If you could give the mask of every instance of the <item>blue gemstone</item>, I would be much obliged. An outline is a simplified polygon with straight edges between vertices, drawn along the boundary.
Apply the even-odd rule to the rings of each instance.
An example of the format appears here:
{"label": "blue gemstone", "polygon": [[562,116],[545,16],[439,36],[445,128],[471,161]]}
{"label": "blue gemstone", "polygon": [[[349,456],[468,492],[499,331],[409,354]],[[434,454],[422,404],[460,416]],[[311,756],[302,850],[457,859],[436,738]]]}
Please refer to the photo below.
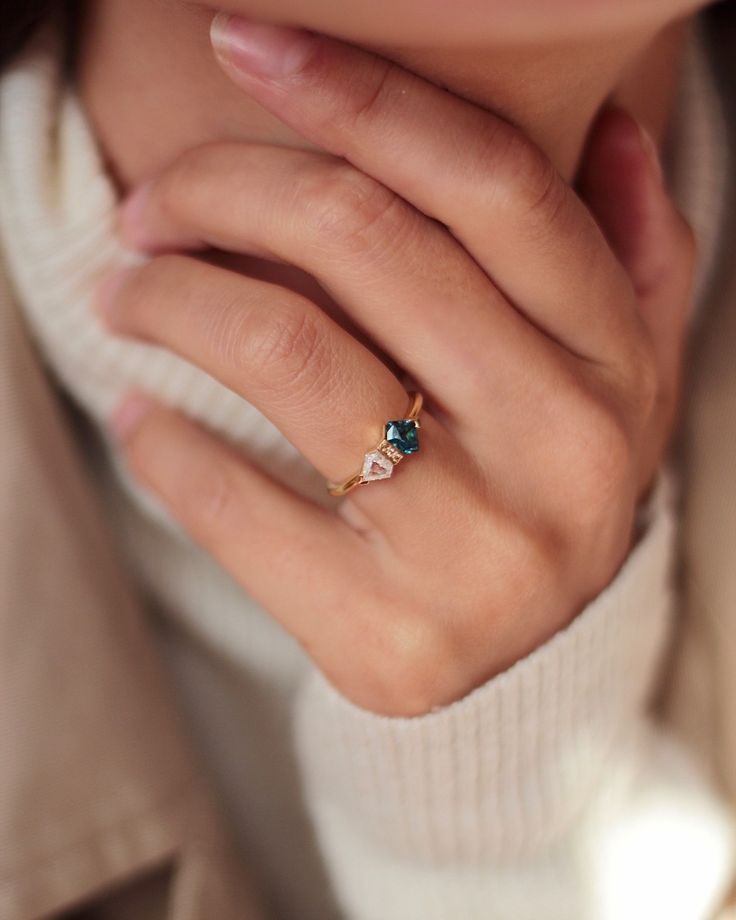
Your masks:
{"label": "blue gemstone", "polygon": [[419,449],[418,428],[416,420],[394,420],[386,423],[386,440],[403,454],[406,455],[416,453]]}

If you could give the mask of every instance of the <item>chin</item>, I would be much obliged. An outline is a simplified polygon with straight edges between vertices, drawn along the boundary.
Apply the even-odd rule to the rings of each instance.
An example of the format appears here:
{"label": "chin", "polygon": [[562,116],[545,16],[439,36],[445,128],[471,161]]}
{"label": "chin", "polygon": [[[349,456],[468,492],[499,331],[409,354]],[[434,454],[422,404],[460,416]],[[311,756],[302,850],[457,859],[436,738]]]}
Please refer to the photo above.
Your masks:
{"label": "chin", "polygon": [[707,4],[701,0],[352,0],[348,3],[336,3],[332,0],[231,0],[220,5],[231,12],[309,28],[360,44],[394,46],[490,45],[503,43],[560,42],[656,27],[678,18]]}

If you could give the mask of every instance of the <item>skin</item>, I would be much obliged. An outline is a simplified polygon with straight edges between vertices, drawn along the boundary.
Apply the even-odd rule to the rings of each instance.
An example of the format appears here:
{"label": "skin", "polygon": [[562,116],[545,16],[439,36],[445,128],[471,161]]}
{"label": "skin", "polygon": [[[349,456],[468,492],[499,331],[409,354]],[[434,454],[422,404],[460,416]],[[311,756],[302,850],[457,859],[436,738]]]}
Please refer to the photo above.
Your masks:
{"label": "skin", "polygon": [[[526,4],[504,0],[432,0],[433,16],[427,13],[427,0],[336,3],[332,0],[237,0],[227,11],[288,21],[358,43],[509,119],[544,149],[564,176],[573,178],[587,131],[601,103],[612,95],[659,139],[666,125],[682,39],[682,16],[696,5],[690,0],[527,0]],[[207,35],[214,9],[206,4],[176,0],[89,0],[84,15],[78,76],[82,93],[114,173],[126,189],[168,164],[175,155],[203,142],[229,139],[309,146],[304,137],[231,85],[213,59]]]}
{"label": "skin", "polygon": [[[200,427],[139,394],[124,403],[112,423],[133,472],[166,502],[192,534],[293,634],[338,689],[359,706],[392,716],[416,716],[457,700],[562,629],[615,575],[633,546],[635,513],[661,462],[676,416],[694,254],[691,235],[666,195],[652,140],[625,113],[613,110],[598,119],[579,176],[581,199],[531,138],[487,109],[373,53],[326,37],[271,30],[233,19],[214,32],[217,65],[236,91],[304,140],[298,145],[237,140],[200,146],[179,156],[127,199],[121,229],[129,243],[156,256],[146,266],[113,275],[100,290],[99,309],[112,331],[167,346],[208,371],[263,411],[328,479],[340,480],[354,473],[357,459],[380,439],[380,419],[400,417],[406,408],[406,372],[428,398],[422,417],[423,453],[406,461],[390,481],[356,488],[333,512],[294,495]],[[293,265],[329,294],[330,307],[284,280]],[[212,253],[242,254],[225,271]],[[248,36],[262,48],[256,62],[245,53]],[[254,260],[277,268],[265,281]],[[121,155],[118,175],[129,174]]]}

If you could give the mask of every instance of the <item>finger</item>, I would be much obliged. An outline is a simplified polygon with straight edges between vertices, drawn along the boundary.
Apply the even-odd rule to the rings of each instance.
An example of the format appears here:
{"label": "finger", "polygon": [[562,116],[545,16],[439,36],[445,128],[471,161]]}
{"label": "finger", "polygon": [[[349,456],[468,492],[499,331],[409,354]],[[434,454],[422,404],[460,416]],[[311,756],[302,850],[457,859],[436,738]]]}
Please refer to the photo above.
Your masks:
{"label": "finger", "polygon": [[594,127],[581,171],[581,189],[599,223],[632,282],[640,310],[655,349],[661,376],[666,380],[674,378],[691,300],[694,255],[692,233],[675,207],[664,184],[657,152],[652,140],[630,116],[620,109],[609,108],[601,116]]}
{"label": "finger", "polygon": [[507,122],[375,55],[327,37],[273,27],[234,17],[218,17],[213,24],[213,39],[220,60],[228,74],[255,99],[316,145],[353,163],[449,229],[516,306],[536,324],[575,353],[603,363],[615,362],[621,355],[611,355],[611,342],[638,329],[639,320],[627,281],[589,213],[540,151]]}
{"label": "finger", "polygon": [[365,540],[341,518],[295,494],[243,459],[239,453],[187,417],[136,395],[120,407],[112,424],[131,472],[159,498],[190,535],[301,643],[310,648],[318,637],[323,658],[330,657],[330,648],[346,647],[345,621],[352,618],[332,617],[330,612],[350,609],[357,617],[358,607],[348,604],[348,597],[359,595],[359,585],[369,581]]}
{"label": "finger", "polygon": [[[318,279],[356,324],[441,404],[445,414],[477,426],[477,405],[488,401],[490,391],[501,400],[504,387],[513,387],[522,367],[534,365],[542,376],[550,362],[571,357],[511,307],[457,241],[437,222],[431,221],[391,191],[343,161],[330,156],[259,145],[218,144],[188,152],[126,205],[121,220],[126,233],[145,233],[147,247],[156,251],[203,244],[230,251],[266,253],[269,258],[294,263]],[[550,355],[551,344],[558,355]]]}
{"label": "finger", "polygon": [[[201,368],[258,408],[328,480],[343,481],[360,470],[364,455],[383,439],[385,421],[404,418],[409,404],[406,390],[388,368],[374,355],[306,298],[280,286],[249,278],[184,256],[168,255],[114,277],[101,291],[101,306],[107,323],[116,331],[163,346]],[[426,409],[421,415],[421,456],[401,464],[385,500],[375,483],[366,491],[371,497],[364,500],[361,488],[349,494],[374,510],[376,520],[385,524],[395,516],[395,501],[405,501],[420,510],[432,502],[435,491],[444,488],[455,497],[446,469],[457,463],[461,450]]]}
{"label": "finger", "polygon": [[645,483],[653,476],[675,423],[681,388],[686,326],[691,305],[695,255],[693,235],[668,194],[653,143],[633,119],[621,110],[609,109],[600,118],[593,131],[581,176],[581,189],[631,279],[652,348],[657,376],[657,400],[642,475]]}

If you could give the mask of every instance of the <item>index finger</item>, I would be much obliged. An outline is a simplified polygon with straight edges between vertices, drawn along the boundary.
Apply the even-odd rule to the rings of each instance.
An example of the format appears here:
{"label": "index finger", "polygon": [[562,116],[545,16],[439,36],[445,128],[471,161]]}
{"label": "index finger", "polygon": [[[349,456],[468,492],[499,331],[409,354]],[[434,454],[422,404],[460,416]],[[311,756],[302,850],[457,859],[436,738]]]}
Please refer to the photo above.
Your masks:
{"label": "index finger", "polygon": [[631,286],[589,212],[537,147],[503,119],[376,55],[325,36],[221,14],[213,22],[212,37],[220,62],[233,80],[278,117],[316,145],[347,160],[399,194],[429,216],[443,222],[511,301],[538,326],[579,356],[605,364],[616,364],[641,329]]}

